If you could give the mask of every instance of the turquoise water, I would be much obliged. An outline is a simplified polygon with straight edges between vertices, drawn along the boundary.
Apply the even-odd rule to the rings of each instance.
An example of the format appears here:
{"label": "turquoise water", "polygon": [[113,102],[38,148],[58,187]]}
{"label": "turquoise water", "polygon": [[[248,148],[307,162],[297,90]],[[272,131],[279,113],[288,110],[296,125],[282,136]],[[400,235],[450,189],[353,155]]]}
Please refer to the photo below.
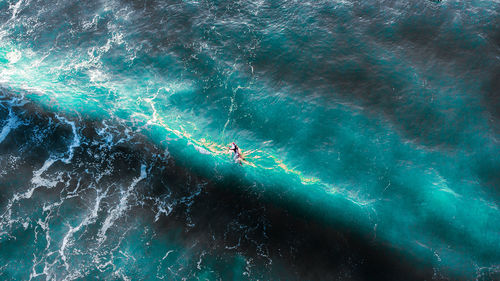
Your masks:
{"label": "turquoise water", "polygon": [[[2,88],[0,146],[0,186],[4,186],[1,201],[0,247],[0,276],[6,279],[182,279],[372,279],[377,267],[386,272],[385,280],[434,278],[491,279],[498,277],[500,262],[500,213],[498,209],[500,176],[499,122],[500,6],[494,1],[391,2],[303,1],[94,1],[80,2],[20,0],[0,2],[0,81]],[[239,167],[225,148],[234,140],[242,149],[247,161]],[[320,239],[329,254],[322,253],[321,246],[305,246]]]}

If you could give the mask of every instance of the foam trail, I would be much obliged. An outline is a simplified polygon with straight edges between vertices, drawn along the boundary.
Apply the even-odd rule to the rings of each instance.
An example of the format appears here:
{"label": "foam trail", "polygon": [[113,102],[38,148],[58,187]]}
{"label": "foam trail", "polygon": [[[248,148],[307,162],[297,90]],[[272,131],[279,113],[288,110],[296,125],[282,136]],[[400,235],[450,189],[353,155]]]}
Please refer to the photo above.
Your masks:
{"label": "foam trail", "polygon": [[9,4],[9,9],[13,10],[12,11],[12,15],[10,20],[12,20],[16,18],[18,14],[19,10],[21,6],[24,1],[25,0],[19,0],[19,1],[14,4],[15,5]]}
{"label": "foam trail", "polygon": [[69,271],[69,265],[67,262],[67,257],[65,254],[66,249],[72,245],[72,241],[71,240],[74,234],[79,231],[84,227],[90,224],[95,223],[98,213],[102,199],[106,196],[107,192],[101,193],[97,192],[96,200],[93,208],[89,215],[88,215],[75,227],[69,226],[69,229],[62,241],[61,247],[59,250],[59,254],[62,260],[67,271]]}
{"label": "foam trail", "polygon": [[127,189],[123,192],[118,205],[114,208],[110,210],[101,228],[98,233],[99,241],[102,244],[106,239],[106,233],[108,230],[121,215],[127,210],[128,206],[129,197],[131,196],[132,192],[135,187],[139,182],[147,177],[146,165],[142,164],[141,169],[140,176],[134,179]]}
{"label": "foam trail", "polygon": [[[44,186],[49,188],[53,188],[60,180],[60,177],[58,177],[54,180],[47,179],[42,177],[42,174],[46,172],[55,162],[60,161],[64,162],[65,164],[69,164],[74,154],[74,149],[80,145],[80,139],[77,130],[76,125],[74,121],[70,121],[63,117],[56,115],[57,119],[70,125],[72,129],[73,137],[72,141],[68,147],[67,157],[63,158],[56,156],[51,155],[44,163],[41,168],[33,172],[33,176],[31,182],[36,187]],[[27,194],[27,198],[31,197],[31,195],[34,189],[30,189]]]}
{"label": "foam trail", "polygon": [[[42,176],[55,162],[60,161],[64,162],[65,164],[69,164],[74,154],[74,149],[80,145],[80,142],[75,122],[67,120],[66,118],[56,115],[57,119],[70,125],[72,129],[73,137],[72,141],[68,147],[68,156],[64,158],[59,157],[51,154],[48,159],[46,159],[41,167],[34,171],[30,181],[32,186],[24,192],[20,193],[15,193],[6,206],[6,210],[3,216],[6,219],[9,226],[17,220],[12,220],[12,207],[21,200],[30,199],[36,189],[40,187],[53,188],[59,183],[63,181],[63,173],[58,172],[56,176],[53,176],[49,179]],[[0,143],[3,141],[10,131],[22,123],[18,121],[12,110],[12,106],[21,106],[28,102],[16,98],[9,102],[9,118],[6,125],[4,126],[0,135]]]}
{"label": "foam trail", "polygon": [[9,118],[3,127],[1,132],[0,133],[0,143],[2,143],[10,132],[11,130],[15,129],[21,124],[17,118],[14,114],[11,108],[9,108]]}
{"label": "foam trail", "polygon": [[59,159],[55,159],[51,157],[49,157],[44,163],[40,169],[34,171],[33,174],[31,181],[34,187],[22,196],[24,198],[30,198],[32,194],[34,189],[42,186],[50,188],[55,187],[56,185],[59,181],[56,179],[52,179],[43,178],[42,175],[44,173]]}
{"label": "foam trail", "polygon": [[70,125],[72,129],[73,137],[72,141],[68,148],[68,155],[66,158],[60,159],[63,163],[69,164],[74,154],[74,149],[80,145],[80,141],[75,122],[74,121],[70,121],[65,118],[58,115],[56,115],[56,118],[63,122]]}

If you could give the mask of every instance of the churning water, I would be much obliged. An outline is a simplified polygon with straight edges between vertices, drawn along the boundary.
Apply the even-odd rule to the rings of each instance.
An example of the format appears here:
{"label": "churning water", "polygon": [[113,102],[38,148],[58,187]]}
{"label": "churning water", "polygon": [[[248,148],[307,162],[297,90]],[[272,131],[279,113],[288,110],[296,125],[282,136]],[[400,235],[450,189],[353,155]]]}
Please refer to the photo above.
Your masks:
{"label": "churning water", "polygon": [[[497,0],[445,1],[281,1],[248,1],[0,0],[0,279],[5,280],[181,280],[263,280],[272,279],[351,280],[500,279],[500,4]],[[247,158],[243,165],[235,164],[226,147],[234,140]]]}

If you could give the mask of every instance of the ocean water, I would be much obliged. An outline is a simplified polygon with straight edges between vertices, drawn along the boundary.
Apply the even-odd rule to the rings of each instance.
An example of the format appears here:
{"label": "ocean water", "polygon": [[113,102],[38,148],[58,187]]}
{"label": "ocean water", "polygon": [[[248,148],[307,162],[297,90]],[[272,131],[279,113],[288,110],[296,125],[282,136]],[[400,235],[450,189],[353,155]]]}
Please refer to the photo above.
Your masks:
{"label": "ocean water", "polygon": [[[438,1],[246,1],[0,0],[0,280],[457,280],[500,280],[500,1]],[[226,148],[233,141],[239,145],[246,159],[242,166],[234,163]]]}

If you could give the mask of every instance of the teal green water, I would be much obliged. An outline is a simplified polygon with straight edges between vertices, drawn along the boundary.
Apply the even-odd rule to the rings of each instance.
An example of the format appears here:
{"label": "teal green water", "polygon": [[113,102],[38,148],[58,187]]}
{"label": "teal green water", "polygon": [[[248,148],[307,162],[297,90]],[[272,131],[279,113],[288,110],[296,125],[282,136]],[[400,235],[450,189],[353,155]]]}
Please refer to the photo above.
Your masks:
{"label": "teal green water", "polygon": [[[45,110],[81,120],[98,120],[118,125],[140,134],[195,174],[235,189],[256,194],[264,201],[332,227],[341,226],[448,274],[465,278],[480,277],[485,272],[497,272],[500,260],[500,213],[498,209],[500,162],[498,115],[499,7],[495,1],[397,3],[378,1],[372,3],[320,1],[312,3],[288,1],[233,2],[189,1],[146,2],[108,1],[80,4],[65,2],[1,1],[0,80],[4,89],[42,106]],[[134,226],[119,244],[124,257],[112,259],[115,278],[149,279],[159,271],[169,276],[166,264],[182,268],[197,268],[189,251],[176,237],[152,239],[153,247],[134,244],[133,238],[149,228],[147,221],[136,220]],[[117,208],[96,204],[96,216],[88,220],[88,213],[69,209],[64,212],[67,222],[51,227],[57,251],[46,258],[65,259],[61,247],[69,230],[88,225],[103,225],[124,213],[118,200]],[[234,271],[242,277],[246,267],[245,251],[240,251],[221,262],[207,253],[206,268],[197,273],[197,278],[218,279],[216,272]],[[17,237],[1,260],[6,264],[24,259],[18,243],[37,239],[3,221],[1,234]],[[70,266],[64,262],[45,278],[71,276],[80,270],[92,276],[100,270],[75,257]],[[233,162],[226,148],[233,140],[240,146],[247,160],[241,167]],[[169,248],[177,250],[150,267],[130,265],[132,255],[136,264],[148,264],[146,256],[161,256]],[[23,279],[29,266],[8,272],[9,277]],[[2,208],[6,212],[19,200],[7,199]],[[105,264],[111,253],[101,249],[104,256],[93,262]],[[34,253],[45,251],[46,243],[32,245]],[[286,272],[277,260],[273,275]],[[39,204],[31,212],[43,218]],[[34,272],[45,272],[42,266],[33,265]],[[132,178],[142,180],[139,170]]]}

